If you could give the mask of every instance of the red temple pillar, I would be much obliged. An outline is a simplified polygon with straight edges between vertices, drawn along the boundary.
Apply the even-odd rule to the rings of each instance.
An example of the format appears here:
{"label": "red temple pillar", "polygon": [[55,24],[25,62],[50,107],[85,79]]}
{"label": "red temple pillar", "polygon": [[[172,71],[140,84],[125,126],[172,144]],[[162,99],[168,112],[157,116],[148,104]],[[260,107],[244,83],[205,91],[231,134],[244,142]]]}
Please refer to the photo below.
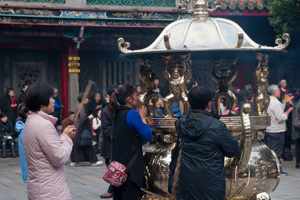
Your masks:
{"label": "red temple pillar", "polygon": [[63,119],[67,117],[67,114],[69,110],[68,91],[68,78],[69,80],[68,73],[68,46],[72,44],[68,43],[65,39],[62,39],[61,44],[61,99],[62,97],[61,102],[64,107],[62,113]]}

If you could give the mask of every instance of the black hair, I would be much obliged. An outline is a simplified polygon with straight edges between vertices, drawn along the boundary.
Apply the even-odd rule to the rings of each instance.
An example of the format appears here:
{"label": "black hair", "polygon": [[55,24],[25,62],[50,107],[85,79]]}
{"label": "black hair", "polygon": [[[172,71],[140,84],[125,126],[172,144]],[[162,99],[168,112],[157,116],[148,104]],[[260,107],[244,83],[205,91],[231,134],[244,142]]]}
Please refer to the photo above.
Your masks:
{"label": "black hair", "polygon": [[195,79],[191,78],[187,80],[186,85],[186,86],[188,92],[192,87],[193,85],[197,83],[197,81]]}
{"label": "black hair", "polygon": [[23,90],[27,85],[28,87],[28,84],[26,83],[24,84],[23,84],[21,89]]}
{"label": "black hair", "polygon": [[192,88],[191,89],[188,94],[188,100],[190,104],[192,109],[199,109],[204,110],[208,104],[211,99],[211,94],[210,90],[205,87],[201,86],[197,86]]}
{"label": "black hair", "polygon": [[133,86],[129,85],[122,85],[118,90],[112,93],[110,103],[109,101],[108,107],[110,112],[114,113],[122,106],[126,104],[126,98],[133,95],[135,92],[135,90]]}
{"label": "black hair", "polygon": [[75,113],[73,111],[69,111],[67,114],[68,117],[72,115],[73,114]]}
{"label": "black hair", "polygon": [[102,107],[100,107],[96,109],[96,115],[98,115],[98,112],[101,111],[102,111]]}
{"label": "black hair", "polygon": [[160,98],[162,98],[162,95],[158,94],[157,93],[155,100],[156,103],[159,99]]}
{"label": "black hair", "polygon": [[27,117],[27,113],[29,112],[29,110],[24,103],[20,103],[22,104],[19,104],[18,109],[18,115],[21,119],[24,123]]}
{"label": "black hair", "polygon": [[0,113],[0,118],[2,118],[6,116],[7,118],[7,114],[3,112]]}
{"label": "black hair", "polygon": [[107,93],[110,97],[112,94],[115,90],[116,89],[118,89],[118,85],[113,85],[109,87],[107,91]]}
{"label": "black hair", "polygon": [[156,79],[159,80],[161,79],[159,77],[155,77],[154,80]]}
{"label": "black hair", "polygon": [[35,112],[39,111],[42,105],[44,106],[48,106],[50,102],[50,98],[54,95],[54,88],[49,83],[45,82],[37,82],[30,85],[24,94],[24,102],[26,106],[30,111]]}
{"label": "black hair", "polygon": [[[137,88],[140,87],[141,91],[142,90],[142,86],[141,85],[137,85],[134,87],[136,92],[137,92]],[[138,93],[136,94],[138,95],[143,94],[143,92],[142,91]]]}
{"label": "black hair", "polygon": [[246,100],[251,100],[252,98],[252,91],[249,91],[249,88],[246,92],[245,90],[245,96]]}
{"label": "black hair", "polygon": [[14,89],[12,88],[8,88],[6,92],[6,96],[9,97],[9,93],[12,91],[14,91]]}
{"label": "black hair", "polygon": [[93,97],[97,96],[95,95],[98,94],[99,94],[102,99],[102,97],[101,93],[102,92],[98,91],[94,93]]}

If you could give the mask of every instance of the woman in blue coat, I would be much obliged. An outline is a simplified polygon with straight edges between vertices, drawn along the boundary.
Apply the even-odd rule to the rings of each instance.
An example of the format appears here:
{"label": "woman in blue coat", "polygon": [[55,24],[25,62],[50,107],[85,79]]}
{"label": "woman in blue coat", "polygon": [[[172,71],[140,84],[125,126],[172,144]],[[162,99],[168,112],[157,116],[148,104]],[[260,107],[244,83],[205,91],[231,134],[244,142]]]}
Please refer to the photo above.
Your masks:
{"label": "woman in blue coat", "polygon": [[27,183],[27,165],[25,156],[24,152],[23,141],[23,131],[25,122],[28,115],[29,110],[28,109],[24,104],[25,103],[21,103],[18,107],[18,115],[20,120],[18,121],[17,122],[15,126],[15,131],[19,134],[18,137],[18,145],[20,161],[22,174],[23,182],[26,183]]}
{"label": "woman in blue coat", "polygon": [[238,141],[231,136],[224,123],[213,117],[209,111],[211,103],[211,92],[205,87],[198,86],[191,89],[188,94],[188,100],[191,107],[191,112],[177,120],[175,124],[181,143],[181,161],[179,179],[177,189],[177,200],[225,200],[225,190],[226,189],[225,178],[224,157],[233,157],[238,151]]}

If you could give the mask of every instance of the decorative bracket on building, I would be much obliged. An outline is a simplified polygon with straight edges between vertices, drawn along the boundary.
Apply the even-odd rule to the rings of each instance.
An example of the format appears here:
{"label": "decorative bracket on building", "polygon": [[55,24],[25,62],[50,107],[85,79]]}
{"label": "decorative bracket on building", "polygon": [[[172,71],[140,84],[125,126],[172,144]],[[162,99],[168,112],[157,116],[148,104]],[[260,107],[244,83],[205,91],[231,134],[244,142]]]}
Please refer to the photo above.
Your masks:
{"label": "decorative bracket on building", "polygon": [[84,34],[84,26],[81,26],[80,28],[78,37],[73,37],[73,40],[76,44],[77,42],[77,49],[81,48],[80,47],[80,42],[81,44],[84,40],[84,36],[83,38]]}

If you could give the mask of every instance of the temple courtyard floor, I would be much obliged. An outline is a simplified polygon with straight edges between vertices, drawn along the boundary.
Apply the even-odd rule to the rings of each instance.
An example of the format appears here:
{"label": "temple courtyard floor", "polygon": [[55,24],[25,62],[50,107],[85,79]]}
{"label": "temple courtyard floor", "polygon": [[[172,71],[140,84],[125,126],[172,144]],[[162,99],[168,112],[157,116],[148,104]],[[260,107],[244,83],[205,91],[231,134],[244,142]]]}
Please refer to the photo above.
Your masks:
{"label": "temple courtyard floor", "polygon": [[[101,166],[95,167],[90,166],[88,163],[84,163],[80,166],[74,167],[70,167],[69,162],[66,165],[69,187],[74,200],[84,199],[93,200],[98,200],[100,199],[99,195],[105,193],[109,185],[101,178],[106,169],[104,162]],[[27,199],[26,184],[22,182],[21,170],[20,166],[19,157],[15,158],[0,158],[0,200],[20,200]],[[275,191],[270,193],[272,200],[300,200],[300,169],[295,169],[295,158],[294,161],[283,161],[282,164],[284,171],[288,172],[288,176],[281,176],[279,184]]]}

